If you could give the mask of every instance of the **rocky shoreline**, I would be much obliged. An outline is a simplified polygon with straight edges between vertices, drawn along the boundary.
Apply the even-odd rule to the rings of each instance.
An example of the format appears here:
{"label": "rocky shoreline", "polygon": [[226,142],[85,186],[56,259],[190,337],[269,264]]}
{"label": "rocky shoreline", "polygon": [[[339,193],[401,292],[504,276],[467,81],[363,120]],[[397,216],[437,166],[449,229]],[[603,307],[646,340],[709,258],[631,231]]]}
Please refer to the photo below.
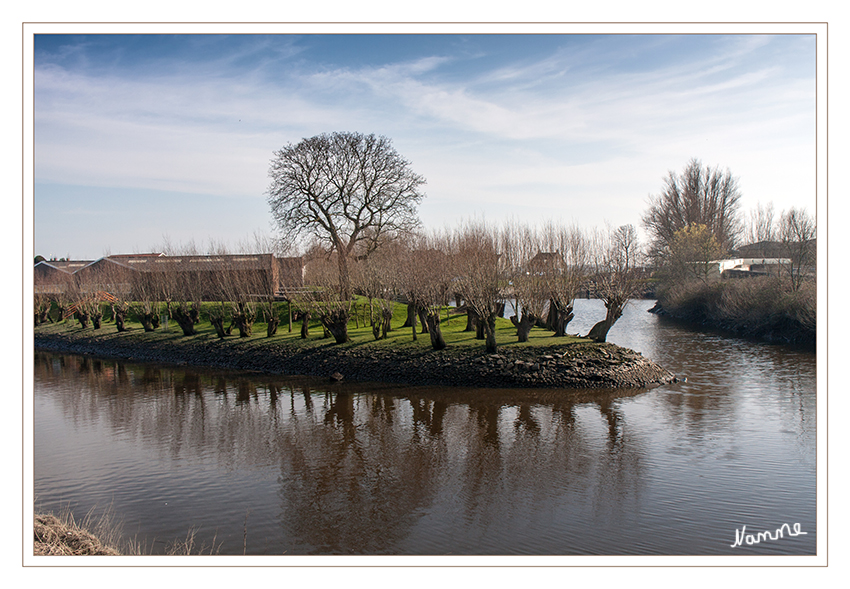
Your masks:
{"label": "rocky shoreline", "polygon": [[580,389],[644,388],[677,382],[676,376],[634,351],[608,343],[575,343],[542,347],[518,347],[502,346],[497,354],[486,354],[483,349],[449,348],[443,351],[380,348],[371,346],[338,346],[331,344],[314,347],[299,347],[261,339],[248,340],[164,337],[136,332],[121,333],[104,330],[64,330],[56,326],[36,328],[34,338],[35,349],[138,361],[253,371],[271,374],[299,375],[358,381],[416,385],[455,386],[490,388],[557,388]]}

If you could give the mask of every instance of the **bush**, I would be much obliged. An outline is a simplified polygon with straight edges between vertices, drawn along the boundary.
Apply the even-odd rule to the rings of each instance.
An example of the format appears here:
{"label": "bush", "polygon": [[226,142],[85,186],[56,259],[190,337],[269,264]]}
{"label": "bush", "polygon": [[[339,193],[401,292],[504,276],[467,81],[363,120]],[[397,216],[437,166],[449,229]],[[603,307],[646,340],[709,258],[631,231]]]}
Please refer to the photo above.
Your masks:
{"label": "bush", "polygon": [[796,292],[788,290],[776,277],[761,277],[746,279],[733,279],[710,282],[692,281],[666,285],[659,290],[659,305],[664,314],[678,319],[731,331],[738,335],[773,341],[814,345],[816,332],[816,287],[814,283],[807,283]]}

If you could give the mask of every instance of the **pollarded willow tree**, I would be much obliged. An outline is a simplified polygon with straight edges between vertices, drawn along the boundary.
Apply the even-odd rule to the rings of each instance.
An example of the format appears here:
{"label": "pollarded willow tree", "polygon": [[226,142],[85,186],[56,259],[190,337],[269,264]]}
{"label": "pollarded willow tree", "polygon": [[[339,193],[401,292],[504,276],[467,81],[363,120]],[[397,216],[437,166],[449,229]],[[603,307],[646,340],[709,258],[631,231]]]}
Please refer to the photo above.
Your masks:
{"label": "pollarded willow tree", "polygon": [[592,250],[592,254],[597,296],[603,301],[606,308],[606,317],[594,325],[585,337],[600,342],[605,342],[610,329],[621,316],[628,301],[640,293],[644,286],[639,266],[642,252],[635,227],[631,225],[625,225],[616,229],[610,228],[605,232],[594,235]]}
{"label": "pollarded willow tree", "polygon": [[[453,275],[452,257],[448,255],[451,240],[448,235],[432,234],[427,236],[420,235],[410,243],[404,257],[401,287],[408,301],[408,305],[413,307],[420,315],[434,350],[441,350],[447,347],[441,331],[440,318],[440,311],[446,303]],[[416,326],[414,321],[411,325],[414,340],[416,338]]]}
{"label": "pollarded willow tree", "polygon": [[344,301],[351,297],[350,260],[356,248],[361,256],[368,257],[389,235],[410,231],[418,225],[417,207],[424,195],[419,190],[425,182],[423,177],[413,172],[410,163],[397,152],[387,137],[350,132],[335,132],[304,139],[296,144],[289,144],[275,153],[268,170],[272,181],[266,193],[273,217],[284,237],[293,240],[303,237],[314,236],[336,254],[339,274],[339,298]]}
{"label": "pollarded willow tree", "polygon": [[520,342],[528,341],[531,328],[543,320],[551,296],[549,267],[544,268],[537,262],[547,256],[548,252],[543,252],[539,233],[529,226],[510,222],[504,225],[500,232],[500,251],[503,259],[502,264],[508,283],[507,291],[514,308],[514,315],[511,319],[517,329],[517,337]]}
{"label": "pollarded willow tree", "polygon": [[501,289],[503,276],[500,266],[500,257],[496,232],[482,223],[472,223],[463,227],[453,235],[451,252],[454,260],[454,271],[457,275],[455,284],[457,291],[463,298],[468,308],[474,312],[481,324],[487,353],[493,354],[497,352],[497,347],[495,331],[497,314],[503,306]]}

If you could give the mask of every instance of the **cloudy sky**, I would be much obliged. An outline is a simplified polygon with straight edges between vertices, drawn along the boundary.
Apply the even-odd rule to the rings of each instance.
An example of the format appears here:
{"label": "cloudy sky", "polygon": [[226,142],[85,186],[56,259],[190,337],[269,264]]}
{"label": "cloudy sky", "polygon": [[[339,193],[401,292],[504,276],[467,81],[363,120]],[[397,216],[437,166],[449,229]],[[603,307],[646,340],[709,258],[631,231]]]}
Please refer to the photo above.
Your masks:
{"label": "cloudy sky", "polygon": [[507,35],[316,34],[298,35],[36,35],[34,48],[35,254],[93,260],[105,253],[149,252],[164,243],[244,243],[255,233],[273,233],[265,195],[272,151],[323,132],[354,131],[384,135],[427,181],[420,217],[426,227],[437,228],[475,217],[498,223],[507,217],[534,223],[553,218],[587,227],[639,223],[649,195],[659,192],[668,170],[680,171],[691,157],[730,171],[739,178],[744,211],[772,201],[777,211],[798,205],[815,212],[815,37],[811,35],[612,35],[511,34]]}

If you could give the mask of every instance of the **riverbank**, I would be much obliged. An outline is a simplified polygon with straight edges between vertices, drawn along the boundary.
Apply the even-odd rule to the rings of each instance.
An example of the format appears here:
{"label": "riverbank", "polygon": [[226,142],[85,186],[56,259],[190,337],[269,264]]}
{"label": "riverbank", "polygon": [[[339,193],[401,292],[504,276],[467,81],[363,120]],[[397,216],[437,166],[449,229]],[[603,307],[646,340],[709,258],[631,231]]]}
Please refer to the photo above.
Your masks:
{"label": "riverbank", "polygon": [[65,510],[57,516],[52,513],[34,513],[33,530],[33,555],[38,556],[59,556],[120,555],[119,550],[108,543],[116,541],[118,537],[117,530],[112,524],[109,513],[95,521],[90,514],[81,522],[76,522],[69,511]]}
{"label": "riverbank", "polygon": [[563,343],[528,346],[501,345],[497,354],[486,354],[483,347],[457,346],[438,351],[422,345],[403,345],[389,346],[382,342],[335,345],[329,340],[299,344],[299,340],[275,338],[229,338],[222,340],[209,335],[184,337],[172,331],[147,333],[137,329],[120,333],[105,326],[98,330],[84,329],[68,324],[48,324],[35,328],[34,341],[36,349],[139,361],[254,371],[273,374],[300,375],[355,381],[442,386],[460,386],[490,388],[559,388],[582,389],[651,387],[677,381],[675,375],[634,351],[608,343],[597,343],[569,338]]}
{"label": "riverbank", "polygon": [[737,337],[769,343],[786,344],[814,349],[816,344],[816,291],[814,283],[806,283],[796,292],[786,291],[775,277],[764,277],[703,283],[698,281],[687,282],[662,289],[655,305],[649,312],[672,319],[682,324],[715,330]]}
{"label": "riverbank", "polygon": [[[81,522],[77,522],[69,510],[65,510],[57,516],[52,513],[35,513],[33,520],[33,556],[138,556],[150,553],[133,540],[121,541],[121,526],[115,523],[111,509],[95,520],[89,513]],[[219,547],[214,539],[210,546],[195,543],[195,529],[190,529],[185,538],[169,542],[166,546],[165,555],[172,556],[176,555],[217,554]],[[119,543],[124,546],[123,550],[118,547]]]}

